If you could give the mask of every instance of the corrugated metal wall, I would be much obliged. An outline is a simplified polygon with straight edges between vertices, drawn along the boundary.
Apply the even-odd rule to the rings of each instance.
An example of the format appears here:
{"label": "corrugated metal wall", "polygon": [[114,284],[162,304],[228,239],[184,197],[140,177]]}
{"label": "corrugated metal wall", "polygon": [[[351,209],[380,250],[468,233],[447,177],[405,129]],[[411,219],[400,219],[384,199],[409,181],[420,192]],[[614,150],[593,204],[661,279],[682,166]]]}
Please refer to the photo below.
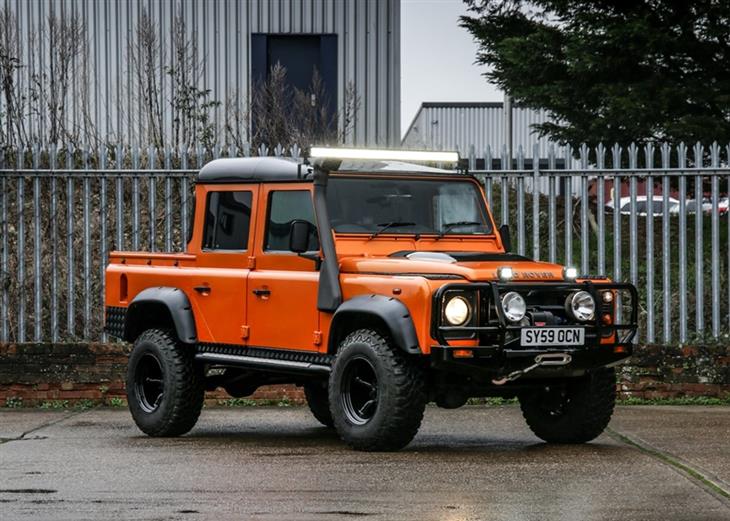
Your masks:
{"label": "corrugated metal wall", "polygon": [[[441,149],[457,149],[463,153],[467,152],[470,145],[474,145],[477,156],[482,158],[487,145],[491,148],[493,157],[498,157],[502,146],[505,142],[505,135],[503,105],[499,103],[423,103],[402,141],[403,145],[412,148]],[[539,139],[530,126],[550,120],[545,110],[538,111],[513,106],[513,147],[516,155],[518,147],[522,146],[526,154],[531,154],[535,143],[539,144],[541,157],[547,157],[549,142],[546,138]]]}
{"label": "corrugated metal wall", "polygon": [[[86,116],[94,122],[102,140],[137,143],[144,139],[139,134],[138,111],[139,97],[129,61],[129,47],[141,12],[145,8],[158,28],[163,55],[170,57],[173,20],[177,12],[181,14],[190,37],[196,41],[203,68],[200,72],[200,89],[211,89],[211,98],[223,102],[215,111],[215,122],[220,129],[227,119],[225,99],[234,94],[244,99],[248,96],[250,63],[250,35],[254,33],[319,34],[326,33],[338,35],[338,107],[342,104],[346,85],[352,81],[362,102],[351,139],[356,145],[397,144],[400,140],[400,0],[26,0],[0,0],[0,5],[15,12],[20,37],[22,66],[17,73],[17,89],[26,89],[47,65],[49,44],[45,29],[49,15],[80,17],[87,23],[89,46],[88,67],[88,95],[80,91],[79,81],[75,81],[68,99],[70,123],[80,126]],[[48,122],[42,117],[31,117],[28,121],[30,134],[41,143],[46,141]],[[73,75],[77,79],[85,73],[83,60],[74,60]],[[169,79],[162,75],[160,89],[171,96]],[[165,121],[170,124],[170,114],[164,114]],[[44,88],[44,80],[41,76],[40,89]]]}

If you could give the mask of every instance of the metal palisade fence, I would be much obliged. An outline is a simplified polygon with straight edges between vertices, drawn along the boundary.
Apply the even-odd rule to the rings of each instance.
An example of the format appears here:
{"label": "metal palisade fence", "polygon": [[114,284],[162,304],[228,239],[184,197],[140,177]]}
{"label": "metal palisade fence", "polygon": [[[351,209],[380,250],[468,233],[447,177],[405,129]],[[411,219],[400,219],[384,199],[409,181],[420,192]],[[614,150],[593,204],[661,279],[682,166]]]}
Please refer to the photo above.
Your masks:
{"label": "metal palisade fence", "polygon": [[[640,342],[669,344],[712,341],[730,333],[730,215],[727,196],[730,191],[730,146],[647,144],[643,146],[551,147],[546,157],[539,158],[537,146],[529,158],[520,147],[511,162],[504,148],[498,158],[488,149],[478,154],[472,146],[466,154],[470,172],[482,180],[496,222],[511,225],[515,252],[535,259],[576,266],[582,274],[634,282],[640,293]],[[104,270],[110,250],[181,251],[188,229],[195,175],[205,162],[218,157],[272,155],[300,158],[301,150],[297,146],[238,150],[232,147],[157,150],[150,147],[107,147],[98,150],[40,147],[0,152],[0,342],[27,342],[106,341],[103,331]]]}

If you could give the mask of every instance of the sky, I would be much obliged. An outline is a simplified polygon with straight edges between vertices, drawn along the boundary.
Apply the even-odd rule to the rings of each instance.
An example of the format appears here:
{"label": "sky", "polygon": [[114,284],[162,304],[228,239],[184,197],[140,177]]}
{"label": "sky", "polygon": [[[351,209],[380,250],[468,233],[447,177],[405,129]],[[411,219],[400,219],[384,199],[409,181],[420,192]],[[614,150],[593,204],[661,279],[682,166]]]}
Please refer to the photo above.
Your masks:
{"label": "sky", "polygon": [[458,17],[466,12],[466,5],[460,0],[401,0],[401,134],[405,133],[422,102],[445,101],[503,101],[503,94],[496,86],[489,84],[482,74],[486,68],[475,64],[477,46],[467,30],[458,26]]}

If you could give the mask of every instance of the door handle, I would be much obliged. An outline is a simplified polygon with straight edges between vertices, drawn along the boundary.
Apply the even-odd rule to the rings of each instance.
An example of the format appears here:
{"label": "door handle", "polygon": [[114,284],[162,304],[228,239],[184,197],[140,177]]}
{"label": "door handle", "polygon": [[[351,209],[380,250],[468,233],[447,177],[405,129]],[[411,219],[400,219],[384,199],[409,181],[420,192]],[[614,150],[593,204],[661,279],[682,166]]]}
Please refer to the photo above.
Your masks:
{"label": "door handle", "polygon": [[200,285],[202,286],[197,286],[193,287],[194,290],[199,293],[203,295],[206,295],[210,293],[212,289],[210,286]]}
{"label": "door handle", "polygon": [[268,296],[272,293],[269,289],[262,288],[258,288],[253,290],[253,294],[257,296],[257,297]]}

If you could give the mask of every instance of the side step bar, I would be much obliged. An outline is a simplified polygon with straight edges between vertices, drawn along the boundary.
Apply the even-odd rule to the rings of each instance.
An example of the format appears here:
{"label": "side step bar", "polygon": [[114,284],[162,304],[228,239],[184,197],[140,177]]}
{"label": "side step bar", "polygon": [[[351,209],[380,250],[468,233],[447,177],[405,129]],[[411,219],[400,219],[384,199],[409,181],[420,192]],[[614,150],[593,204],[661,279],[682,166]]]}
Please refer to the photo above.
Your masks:
{"label": "side step bar", "polygon": [[327,365],[296,361],[284,360],[242,355],[205,352],[195,354],[195,359],[202,362],[226,366],[244,367],[256,370],[264,370],[288,373],[294,373],[327,376],[331,371],[331,367]]}

